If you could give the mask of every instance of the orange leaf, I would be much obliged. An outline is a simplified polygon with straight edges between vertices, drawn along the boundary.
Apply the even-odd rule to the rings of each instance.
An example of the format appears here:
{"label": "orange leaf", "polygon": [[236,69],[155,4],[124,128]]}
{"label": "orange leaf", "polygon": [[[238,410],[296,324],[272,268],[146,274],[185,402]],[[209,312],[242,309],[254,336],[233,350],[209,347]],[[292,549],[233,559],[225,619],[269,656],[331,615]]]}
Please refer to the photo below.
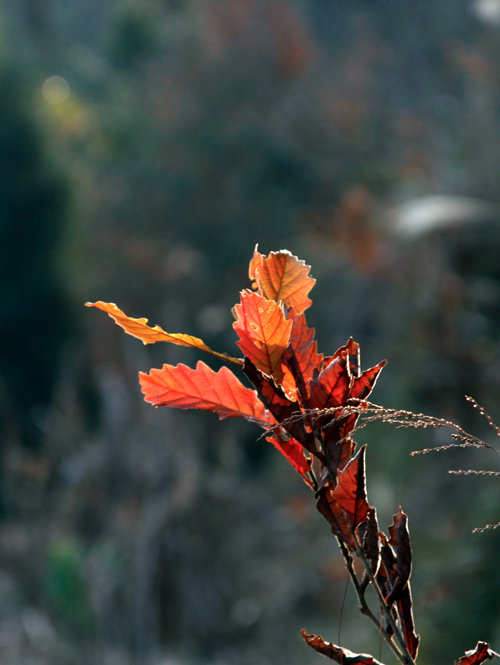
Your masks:
{"label": "orange leaf", "polygon": [[299,315],[312,304],[307,295],[317,281],[309,276],[310,267],[286,250],[281,250],[277,252],[272,252],[266,257],[261,255],[256,249],[250,264],[249,272],[250,278],[255,280],[255,285],[266,298],[277,302],[281,301],[295,310]]}
{"label": "orange leaf", "polygon": [[217,352],[209,348],[201,339],[187,334],[177,333],[166,333],[159,325],[152,326],[148,325],[148,319],[144,318],[135,318],[127,316],[116,304],[100,301],[93,303],[87,302],[85,306],[95,307],[104,311],[121,327],[130,335],[139,339],[145,344],[150,344],[158,342],[169,342],[178,345],[198,349],[229,362],[242,366],[244,362],[240,359],[231,357],[226,354]]}
{"label": "orange leaf", "polygon": [[167,406],[185,409],[202,409],[217,413],[220,419],[232,417],[243,417],[267,429],[276,422],[258,398],[256,391],[245,387],[227,367],[222,367],[217,373],[201,361],[197,362],[196,370],[183,364],[173,366],[165,363],[161,369],[152,369],[149,374],[141,372],[139,378],[145,400],[155,406]]}
{"label": "orange leaf", "polygon": [[259,294],[245,290],[240,293],[241,303],[234,306],[235,321],[232,326],[238,334],[240,339],[238,345],[246,357],[250,359],[257,368],[280,381],[282,374],[280,365],[282,356],[288,345],[290,338],[292,323],[285,318],[282,306],[271,300],[265,298]]}
{"label": "orange leaf", "polygon": [[260,264],[262,260],[263,256],[258,250],[258,244],[256,244],[253,256],[249,264],[249,270],[248,272],[249,278],[253,284],[251,285],[254,289],[258,288],[255,282],[256,278],[256,269]]}

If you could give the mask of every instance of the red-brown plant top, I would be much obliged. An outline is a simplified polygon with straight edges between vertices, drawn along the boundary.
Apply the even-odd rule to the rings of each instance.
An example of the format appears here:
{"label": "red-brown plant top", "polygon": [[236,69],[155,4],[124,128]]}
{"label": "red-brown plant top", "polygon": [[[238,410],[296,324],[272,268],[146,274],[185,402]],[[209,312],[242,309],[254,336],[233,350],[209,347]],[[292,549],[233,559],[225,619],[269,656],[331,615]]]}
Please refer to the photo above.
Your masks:
{"label": "red-brown plant top", "polygon": [[[266,439],[280,451],[315,494],[317,509],[326,520],[337,539],[363,612],[370,618],[401,662],[410,665],[415,662],[420,639],[414,629],[410,583],[412,559],[407,517],[400,507],[386,536],[379,529],[375,509],[367,499],[365,475],[365,446],[358,449],[351,436],[361,411],[386,361],[364,371],[360,371],[360,347],[352,338],[330,356],[318,352],[314,329],[308,327],[305,312],[311,304],[309,294],[316,281],[310,275],[310,267],[286,250],[261,254],[256,247],[249,266],[251,288],[240,291],[240,301],[233,307],[234,328],[242,358],[214,351],[200,339],[186,334],[165,332],[160,326],[150,326],[147,319],[129,317],[114,304],[100,301],[86,304],[104,310],[128,333],[148,344],[163,341],[200,350],[238,368],[246,377],[252,387],[247,386],[225,365],[216,372],[200,360],[195,367],[165,364],[161,368],[138,374],[145,401],[153,405],[212,411],[221,418],[242,417],[266,430]],[[303,631],[304,641],[318,652],[341,664],[379,665],[371,656],[356,654]],[[495,655],[486,643],[478,643],[477,648],[460,659],[459,665],[478,664]],[[374,590],[380,609],[380,617],[372,613],[364,597],[369,587]],[[361,559],[364,572],[361,576],[354,571],[353,558]]]}

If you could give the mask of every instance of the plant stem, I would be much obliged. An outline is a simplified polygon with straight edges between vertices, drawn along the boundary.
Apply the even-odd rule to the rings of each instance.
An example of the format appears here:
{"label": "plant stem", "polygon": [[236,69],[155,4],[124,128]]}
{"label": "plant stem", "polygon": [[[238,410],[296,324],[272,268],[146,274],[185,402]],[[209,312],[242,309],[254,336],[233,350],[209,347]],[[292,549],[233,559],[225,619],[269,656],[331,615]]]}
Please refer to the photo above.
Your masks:
{"label": "plant stem", "polygon": [[342,552],[351,581],[355,589],[360,605],[359,609],[361,613],[369,618],[388,644],[400,662],[407,664],[406,656],[393,641],[393,639],[384,628],[379,620],[374,614],[366,602],[364,591],[362,590],[358,579],[352,565],[352,557],[342,541],[338,537],[337,539]]}

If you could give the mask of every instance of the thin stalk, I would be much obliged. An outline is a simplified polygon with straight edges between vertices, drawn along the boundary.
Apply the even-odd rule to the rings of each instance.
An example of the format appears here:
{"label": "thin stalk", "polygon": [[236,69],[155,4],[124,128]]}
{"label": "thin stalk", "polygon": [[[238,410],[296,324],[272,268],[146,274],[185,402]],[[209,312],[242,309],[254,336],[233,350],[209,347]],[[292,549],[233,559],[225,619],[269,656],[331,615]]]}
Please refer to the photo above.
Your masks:
{"label": "thin stalk", "polygon": [[347,549],[340,539],[338,537],[337,539],[342,552],[351,581],[355,589],[360,605],[359,609],[361,613],[369,618],[383,637],[396,656],[402,663],[406,663],[405,655],[392,640],[392,636],[389,636],[379,620],[374,614],[366,602],[364,591],[362,590],[355,572],[352,566],[352,558]]}
{"label": "thin stalk", "polygon": [[[353,537],[356,548],[356,553],[362,561],[365,571],[369,579],[372,584],[378,599],[380,607],[388,623],[391,627],[394,635],[390,637],[382,627],[384,638],[394,652],[395,645],[392,640],[393,636],[400,645],[401,654],[397,648],[396,654],[403,665],[415,665],[413,658],[409,652],[403,637],[392,615],[390,608],[385,601],[383,594],[372,572],[352,527],[350,524],[351,533]],[[336,473],[332,468],[322,438],[318,436],[326,462],[326,467],[333,483],[336,484]],[[365,600],[363,604],[367,607]],[[376,624],[380,627],[378,620]],[[352,579],[354,577],[350,574]],[[348,523],[349,521],[346,515]]]}

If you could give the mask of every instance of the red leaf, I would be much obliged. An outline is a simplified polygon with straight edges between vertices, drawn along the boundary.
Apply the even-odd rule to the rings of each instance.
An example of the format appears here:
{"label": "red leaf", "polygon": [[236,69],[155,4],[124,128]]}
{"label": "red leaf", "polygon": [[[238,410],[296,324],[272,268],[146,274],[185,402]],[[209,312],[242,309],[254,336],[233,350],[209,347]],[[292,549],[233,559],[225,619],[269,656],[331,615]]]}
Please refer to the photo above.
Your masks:
{"label": "red leaf", "polygon": [[246,356],[262,371],[281,380],[281,358],[289,343],[292,325],[285,317],[282,306],[271,300],[265,298],[257,293],[246,290],[241,292],[241,303],[234,306],[234,312],[236,319],[233,326],[240,338],[238,345]]}
{"label": "red leaf", "polygon": [[310,382],[310,394],[309,407],[320,409],[336,407],[345,404],[348,397],[350,378],[346,366],[345,360],[338,358],[333,361],[314,378]]}
{"label": "red leaf", "polygon": [[416,657],[420,640],[420,636],[415,633],[414,620],[413,618],[411,589],[409,581],[397,602],[397,608],[403,632],[404,640],[409,652],[413,659]]}
{"label": "red leaf", "polygon": [[393,523],[389,528],[390,538],[389,542],[394,548],[396,559],[393,569],[395,576],[394,586],[389,596],[388,601],[390,603],[398,597],[398,593],[405,587],[410,577],[412,559],[410,538],[407,526],[407,516],[402,510],[400,506],[398,512],[393,517]]}
{"label": "red leaf", "polygon": [[333,492],[333,497],[346,513],[348,517],[353,529],[366,519],[370,506],[367,501],[366,493],[365,474],[365,458],[366,446],[363,446],[356,455],[342,470],[338,472],[337,480],[337,484]]}
{"label": "red leaf", "polygon": [[254,288],[258,288],[261,294],[271,300],[284,303],[295,310],[297,314],[300,314],[311,305],[311,300],[307,297],[309,292],[317,281],[309,276],[310,267],[286,250],[281,250],[277,252],[271,252],[267,257],[260,254],[256,249],[250,263],[249,272],[250,278],[255,280]]}
{"label": "red leaf", "polygon": [[386,359],[374,367],[364,371],[359,377],[354,379],[350,394],[351,397],[361,399],[367,398],[373,389],[381,369],[386,365]]}
{"label": "red leaf", "polygon": [[200,360],[194,370],[183,364],[173,366],[165,363],[161,369],[152,369],[149,374],[141,372],[139,378],[145,400],[155,406],[167,406],[188,409],[196,408],[217,413],[221,419],[231,417],[242,417],[255,422],[266,429],[273,425],[275,421],[258,398],[255,391],[245,387],[228,368],[222,367],[217,373]]}
{"label": "red leaf", "polygon": [[150,344],[158,342],[169,342],[178,345],[201,350],[214,356],[241,366],[243,365],[243,360],[231,357],[226,354],[217,352],[211,349],[199,338],[189,335],[181,333],[166,333],[159,325],[152,326],[148,325],[148,319],[144,318],[134,318],[128,316],[113,303],[99,301],[94,303],[87,302],[85,306],[94,307],[106,312],[117,324],[124,329],[126,333],[139,339],[145,344]]}
{"label": "red leaf", "polygon": [[[379,529],[375,508],[370,508],[367,517],[366,522],[360,525],[360,534],[362,538],[362,546],[365,557],[369,565],[372,575],[376,576],[379,568],[380,560],[380,552]],[[369,579],[368,576],[365,578],[368,584]]]}
{"label": "red leaf", "polygon": [[335,661],[341,665],[381,665],[381,663],[368,654],[356,654],[349,650],[326,641],[320,636],[309,634],[303,629],[301,634],[307,644],[321,654]]}
{"label": "red leaf", "polygon": [[398,513],[393,518],[393,524],[388,528],[392,538],[389,543],[384,534],[379,534],[382,542],[381,553],[382,561],[377,578],[380,587],[386,599],[387,604],[391,606],[396,602],[396,609],[398,613],[406,646],[414,659],[418,650],[420,638],[415,632],[412,608],[412,601],[409,577],[411,570],[411,551],[409,535],[407,528],[407,517],[399,507]]}
{"label": "red leaf", "polygon": [[292,437],[286,438],[277,430],[275,430],[272,436],[266,437],[266,440],[273,444],[287,459],[290,463],[298,472],[309,486],[312,487],[312,484],[307,475],[311,469],[311,462],[304,454],[302,445],[297,440]]}
{"label": "red leaf", "polygon": [[316,455],[320,460],[324,459],[320,451],[316,451],[316,444],[312,432],[307,431],[305,425],[304,420],[301,414],[298,403],[289,399],[275,382],[256,368],[247,357],[245,360],[244,371],[247,376],[256,389],[260,399],[276,420],[286,431],[309,451]]}
{"label": "red leaf", "polygon": [[283,386],[286,390],[290,383],[298,390],[298,394],[302,403],[307,402],[309,397],[309,390],[307,385],[314,375],[321,370],[323,362],[323,354],[319,354],[317,350],[317,344],[314,339],[315,329],[308,328],[304,314],[297,315],[292,308],[286,316],[293,322],[289,346],[283,356],[283,362],[287,367],[292,378],[288,380],[288,374],[284,370],[284,376],[288,381],[287,385],[283,380]]}
{"label": "red leaf", "polygon": [[479,665],[486,660],[494,658],[500,658],[499,654],[493,651],[488,643],[482,641],[478,641],[474,649],[465,652],[465,655],[455,662],[455,665]]}
{"label": "red leaf", "polygon": [[351,338],[350,337],[344,346],[338,348],[335,352],[333,356],[325,358],[324,365],[325,367],[331,362],[339,358],[345,360],[349,377],[354,378],[359,377],[360,363],[360,348],[358,343]]}
{"label": "red leaf", "polygon": [[353,550],[357,549],[353,533],[356,527],[365,520],[371,507],[368,503],[366,496],[364,462],[366,446],[363,446],[357,454],[337,475],[337,484],[334,488],[330,480],[318,493],[317,507],[331,526],[334,534],[342,539]]}

